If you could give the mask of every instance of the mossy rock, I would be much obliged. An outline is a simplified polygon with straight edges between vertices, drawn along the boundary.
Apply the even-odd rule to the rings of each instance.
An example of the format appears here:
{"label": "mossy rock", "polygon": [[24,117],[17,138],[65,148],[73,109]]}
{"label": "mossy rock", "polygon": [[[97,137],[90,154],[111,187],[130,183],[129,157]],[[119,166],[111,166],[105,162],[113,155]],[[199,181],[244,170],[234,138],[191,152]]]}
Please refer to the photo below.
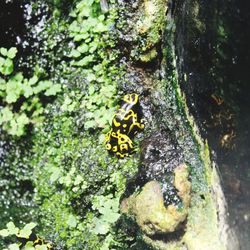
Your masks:
{"label": "mossy rock", "polygon": [[140,227],[143,232],[147,235],[153,235],[174,232],[186,218],[188,213],[188,208],[190,201],[190,195],[191,185],[188,179],[188,169],[187,165],[183,164],[175,168],[174,175],[174,187],[178,190],[178,194],[181,199],[183,203],[181,208],[175,205],[171,204],[166,207],[164,204],[164,200],[163,193],[161,189],[161,184],[157,181],[150,181],[143,187],[141,193],[133,195],[128,198],[123,200],[121,206],[121,211],[124,213],[128,213],[134,215],[136,221]]}

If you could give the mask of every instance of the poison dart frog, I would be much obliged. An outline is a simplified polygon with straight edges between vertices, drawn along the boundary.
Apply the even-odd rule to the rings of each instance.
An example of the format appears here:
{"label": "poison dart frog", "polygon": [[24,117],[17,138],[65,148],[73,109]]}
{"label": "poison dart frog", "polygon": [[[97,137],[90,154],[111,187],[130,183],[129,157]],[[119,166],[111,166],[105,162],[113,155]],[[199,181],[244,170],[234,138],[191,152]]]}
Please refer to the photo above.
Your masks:
{"label": "poison dart frog", "polygon": [[34,248],[35,246],[36,250],[38,246],[43,246],[43,249],[49,250],[53,250],[53,248],[51,244],[52,243],[50,243],[46,241],[42,238],[33,233],[27,238],[19,237],[17,237],[21,244],[20,245],[20,249],[22,249],[26,246],[27,242],[30,242]]}
{"label": "poison dart frog", "polygon": [[114,116],[112,122],[112,127],[110,131],[106,135],[105,141],[106,143],[106,148],[111,154],[115,154],[118,158],[123,158],[136,150],[133,145],[132,139],[136,132],[143,129],[144,127],[139,101],[139,96],[134,93],[132,94],[128,94],[124,96],[120,107],[117,112]]}

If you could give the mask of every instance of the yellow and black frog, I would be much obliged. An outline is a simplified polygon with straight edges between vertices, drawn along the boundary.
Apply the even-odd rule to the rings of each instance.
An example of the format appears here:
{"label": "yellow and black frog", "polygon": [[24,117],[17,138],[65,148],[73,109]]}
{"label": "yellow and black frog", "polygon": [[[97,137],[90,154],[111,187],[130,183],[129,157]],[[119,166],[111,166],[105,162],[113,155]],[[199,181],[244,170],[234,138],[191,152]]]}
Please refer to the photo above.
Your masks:
{"label": "yellow and black frog", "polygon": [[123,97],[122,103],[120,108],[114,116],[112,122],[112,127],[110,131],[106,135],[105,142],[106,140],[106,148],[111,154],[115,154],[118,158],[123,158],[131,153],[135,150],[133,144],[132,139],[136,132],[143,129],[144,125],[142,119],[142,114],[139,102],[139,96],[134,93],[132,94],[128,94]]}
{"label": "yellow and black frog", "polygon": [[34,247],[36,248],[38,246],[43,246],[44,248],[42,249],[46,249],[45,248],[45,246],[47,250],[53,250],[53,247],[51,243],[47,241],[45,241],[45,240],[34,233],[32,233],[28,238],[18,237],[17,237],[20,242],[20,249],[24,249],[27,243],[29,243]]}

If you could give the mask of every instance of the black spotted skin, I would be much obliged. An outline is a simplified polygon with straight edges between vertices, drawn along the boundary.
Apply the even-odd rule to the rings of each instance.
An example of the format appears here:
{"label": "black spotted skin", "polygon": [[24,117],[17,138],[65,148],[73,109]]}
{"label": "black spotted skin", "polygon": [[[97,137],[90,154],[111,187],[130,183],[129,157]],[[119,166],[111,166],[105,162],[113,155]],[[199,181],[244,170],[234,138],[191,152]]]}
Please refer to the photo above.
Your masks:
{"label": "black spotted skin", "polygon": [[115,154],[118,158],[123,158],[131,153],[135,150],[133,144],[132,139],[136,132],[143,129],[144,125],[142,121],[142,114],[140,108],[139,99],[139,95],[132,93],[134,94],[128,94],[124,96],[121,106],[117,112],[114,116],[112,122],[112,127],[110,131],[106,135],[105,142],[106,140],[106,148],[111,154]]}

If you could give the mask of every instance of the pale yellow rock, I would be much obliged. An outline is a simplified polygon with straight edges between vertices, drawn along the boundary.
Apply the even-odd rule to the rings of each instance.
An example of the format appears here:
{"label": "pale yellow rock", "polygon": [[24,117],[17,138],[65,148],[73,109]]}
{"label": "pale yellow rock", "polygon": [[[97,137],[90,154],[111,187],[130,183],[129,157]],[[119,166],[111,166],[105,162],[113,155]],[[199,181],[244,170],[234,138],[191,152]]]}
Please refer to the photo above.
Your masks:
{"label": "pale yellow rock", "polygon": [[150,181],[143,187],[141,192],[137,195],[133,195],[128,198],[123,200],[121,206],[121,211],[124,213],[129,213],[134,215],[137,223],[145,234],[150,235],[166,233],[172,232],[176,230],[181,223],[185,220],[187,216],[189,203],[190,199],[190,191],[191,185],[188,179],[188,170],[187,165],[183,164],[178,167],[174,173],[175,177],[174,182],[175,184],[181,199],[183,199],[183,207],[178,209],[175,205],[164,206],[164,200],[163,195],[161,189],[160,183],[156,181]]}

